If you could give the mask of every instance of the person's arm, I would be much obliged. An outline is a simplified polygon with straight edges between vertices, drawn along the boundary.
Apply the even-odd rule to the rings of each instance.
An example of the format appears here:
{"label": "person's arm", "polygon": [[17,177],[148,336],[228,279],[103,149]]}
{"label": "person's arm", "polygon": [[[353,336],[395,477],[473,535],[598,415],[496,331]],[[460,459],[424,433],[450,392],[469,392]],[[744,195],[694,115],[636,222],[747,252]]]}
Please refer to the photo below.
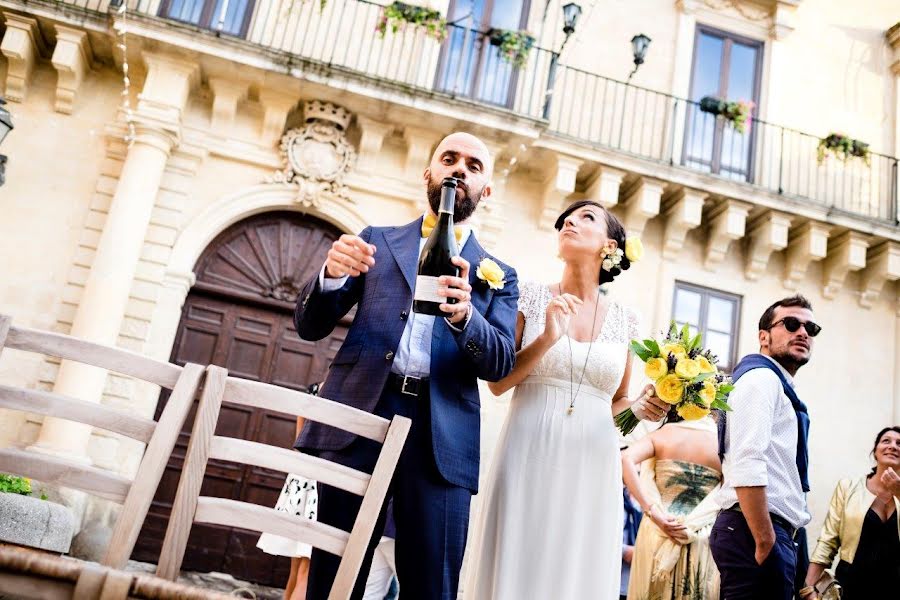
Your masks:
{"label": "person's arm", "polygon": [[685,526],[670,515],[657,503],[653,503],[647,496],[641,484],[637,466],[644,461],[654,457],[656,452],[653,440],[653,433],[642,438],[622,452],[621,458],[624,483],[632,496],[638,503],[645,515],[649,517],[664,533],[676,542],[685,542],[688,538]]}
{"label": "person's arm", "polygon": [[765,453],[771,442],[774,410],[781,391],[781,384],[776,375],[767,369],[755,369],[742,376],[736,384],[729,401],[732,408],[727,420],[729,442],[727,483],[735,488],[740,506],[753,536],[756,546],[755,558],[758,564],[762,564],[775,544],[775,532],[770,518],[767,497],[768,474]]}
{"label": "person's arm", "polygon": [[323,268],[304,285],[299,294],[294,315],[294,326],[301,339],[315,341],[322,339],[330,334],[338,322],[360,299],[365,281],[365,274],[374,263],[375,247],[368,243],[373,229],[367,227],[357,236],[344,235],[333,243]]}
{"label": "person's arm", "polygon": [[837,485],[833,493],[820,535],[811,557],[805,580],[806,586],[813,586],[818,581],[825,569],[831,565],[835,556],[839,551],[841,543],[840,534],[843,519],[847,488],[850,482],[842,479]]}

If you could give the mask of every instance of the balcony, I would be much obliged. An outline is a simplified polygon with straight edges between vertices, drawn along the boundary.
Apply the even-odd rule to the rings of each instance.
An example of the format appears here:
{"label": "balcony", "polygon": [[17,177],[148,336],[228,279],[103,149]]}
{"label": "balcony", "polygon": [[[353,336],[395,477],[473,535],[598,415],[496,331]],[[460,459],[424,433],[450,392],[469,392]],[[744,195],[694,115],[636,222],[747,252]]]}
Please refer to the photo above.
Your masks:
{"label": "balcony", "polygon": [[[608,150],[746,186],[750,193],[761,191],[804,202],[832,211],[885,224],[897,224],[898,158],[871,152],[869,160],[818,158],[819,137],[754,118],[742,134],[718,117],[701,110],[699,103],[566,66],[553,51],[535,47],[521,66],[506,61],[488,33],[467,28],[464,23],[451,23],[442,42],[411,26],[381,34],[376,31],[384,6],[365,0],[328,0],[323,7],[318,0],[129,0],[129,19],[151,23],[162,19],[196,35],[213,36],[261,53],[283,65],[300,65],[323,74],[347,76],[416,95],[421,94],[527,120],[544,135],[601,150]],[[110,0],[68,0],[52,3],[101,15],[108,11]]]}

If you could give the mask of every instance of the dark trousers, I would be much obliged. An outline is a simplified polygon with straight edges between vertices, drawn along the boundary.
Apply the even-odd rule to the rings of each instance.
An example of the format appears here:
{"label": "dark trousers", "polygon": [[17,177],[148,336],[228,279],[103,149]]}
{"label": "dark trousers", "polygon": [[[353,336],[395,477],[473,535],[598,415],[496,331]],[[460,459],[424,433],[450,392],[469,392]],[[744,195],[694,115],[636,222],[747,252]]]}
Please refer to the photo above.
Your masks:
{"label": "dark trousers", "polygon": [[720,600],[792,600],[794,596],[794,584],[797,561],[796,547],[788,529],[780,523],[773,522],[776,538],[776,543],[762,565],[757,564],[755,557],[756,544],[743,514],[736,511],[726,510],[720,512],[710,533],[710,549],[721,576]]}
{"label": "dark trousers", "polygon": [[[397,414],[411,418],[412,426],[388,493],[393,499],[393,516],[396,528],[396,562],[401,594],[407,600],[424,599],[455,600],[467,534],[471,491],[448,483],[440,476],[434,461],[430,428],[429,397],[414,397],[387,390],[383,393],[375,412],[388,419]],[[319,489],[318,520],[347,531],[352,529],[362,498],[323,484]],[[340,561],[339,557],[314,548],[312,555],[308,583],[307,600],[326,600]],[[381,445],[363,438],[357,438],[349,447],[336,453],[321,453],[322,457],[371,474]],[[384,529],[387,500],[378,520],[352,595],[353,600],[362,598],[374,551]]]}

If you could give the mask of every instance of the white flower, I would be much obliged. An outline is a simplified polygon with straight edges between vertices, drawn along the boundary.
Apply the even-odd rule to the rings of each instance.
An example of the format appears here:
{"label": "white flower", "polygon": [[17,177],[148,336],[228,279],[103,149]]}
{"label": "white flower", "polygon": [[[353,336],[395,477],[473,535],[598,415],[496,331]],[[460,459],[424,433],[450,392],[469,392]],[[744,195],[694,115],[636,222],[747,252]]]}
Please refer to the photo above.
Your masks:
{"label": "white flower", "polygon": [[613,263],[611,259],[607,258],[603,260],[602,264],[602,268],[605,270],[610,271],[613,267]]}

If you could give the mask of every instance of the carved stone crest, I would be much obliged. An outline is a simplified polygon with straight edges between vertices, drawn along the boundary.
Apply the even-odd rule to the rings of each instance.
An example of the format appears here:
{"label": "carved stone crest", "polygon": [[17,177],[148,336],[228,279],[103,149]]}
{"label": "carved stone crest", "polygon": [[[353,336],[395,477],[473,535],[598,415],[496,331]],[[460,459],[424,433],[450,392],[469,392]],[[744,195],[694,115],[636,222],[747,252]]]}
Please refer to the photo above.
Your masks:
{"label": "carved stone crest", "polygon": [[290,129],[284,134],[280,145],[284,167],[274,175],[274,182],[296,185],[298,193],[296,201],[306,207],[319,207],[324,194],[350,201],[349,190],[342,181],[356,159],[356,152],[344,136],[352,115],[344,108],[323,101],[308,101],[304,105],[305,127]]}

